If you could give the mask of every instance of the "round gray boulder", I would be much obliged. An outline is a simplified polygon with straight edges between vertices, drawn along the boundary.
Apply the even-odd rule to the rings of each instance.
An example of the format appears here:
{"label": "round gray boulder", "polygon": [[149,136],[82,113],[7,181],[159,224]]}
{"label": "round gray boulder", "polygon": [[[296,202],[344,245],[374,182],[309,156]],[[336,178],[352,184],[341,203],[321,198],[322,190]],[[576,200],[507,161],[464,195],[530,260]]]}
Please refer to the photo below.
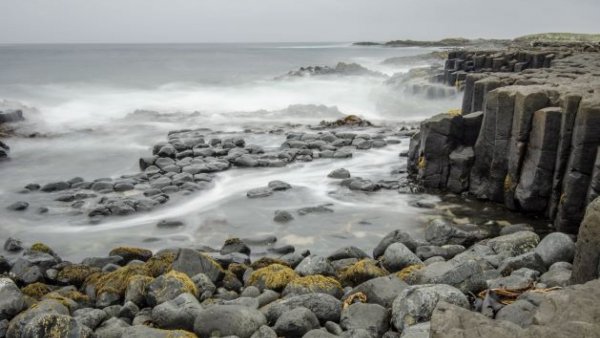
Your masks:
{"label": "round gray boulder", "polygon": [[423,262],[409,249],[402,243],[393,243],[387,247],[384,253],[382,261],[383,265],[388,271],[393,272],[399,271],[408,266],[419,264],[423,264]]}
{"label": "round gray boulder", "polygon": [[260,311],[243,306],[235,305],[215,305],[202,311],[197,315],[194,327],[195,333],[200,337],[210,337],[216,334],[220,336],[237,336],[241,338],[249,338],[263,325],[267,322],[265,317]]}
{"label": "round gray boulder", "polygon": [[284,337],[299,338],[303,336],[309,331],[313,329],[319,328],[319,321],[315,314],[308,309],[303,307],[299,307],[282,314],[278,319],[273,327],[278,336]]}
{"label": "round gray boulder", "polygon": [[543,238],[534,250],[540,257],[546,266],[548,267],[557,262],[572,262],[575,254],[575,244],[569,236],[563,233],[557,232],[549,234]]}

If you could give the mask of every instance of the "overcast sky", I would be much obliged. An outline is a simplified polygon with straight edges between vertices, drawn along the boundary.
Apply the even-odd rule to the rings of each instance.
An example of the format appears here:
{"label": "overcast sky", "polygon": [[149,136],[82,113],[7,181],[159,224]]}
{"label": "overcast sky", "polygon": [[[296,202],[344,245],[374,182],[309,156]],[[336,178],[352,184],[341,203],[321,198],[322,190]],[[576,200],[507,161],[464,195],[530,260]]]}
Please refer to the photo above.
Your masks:
{"label": "overcast sky", "polygon": [[508,38],[530,33],[553,31],[600,32],[600,0],[343,0],[0,0],[0,43],[140,42],[246,42],[347,41],[405,39],[435,39],[455,36],[474,37],[499,37]]}

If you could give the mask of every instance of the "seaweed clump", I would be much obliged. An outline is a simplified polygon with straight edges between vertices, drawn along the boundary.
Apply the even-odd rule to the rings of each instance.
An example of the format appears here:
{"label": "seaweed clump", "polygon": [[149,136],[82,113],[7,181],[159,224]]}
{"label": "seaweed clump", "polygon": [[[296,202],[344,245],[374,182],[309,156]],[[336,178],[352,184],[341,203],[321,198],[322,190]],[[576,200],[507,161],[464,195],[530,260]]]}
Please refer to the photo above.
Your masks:
{"label": "seaweed clump", "polygon": [[265,288],[277,291],[281,291],[287,284],[298,276],[296,272],[289,267],[279,264],[272,264],[252,272],[249,278],[248,284],[259,288],[260,289],[265,289]]}
{"label": "seaweed clump", "polygon": [[352,265],[345,268],[341,271],[339,275],[339,279],[344,286],[355,286],[373,278],[381,277],[387,275],[387,271],[377,266],[375,262],[370,259],[364,259],[357,262]]}

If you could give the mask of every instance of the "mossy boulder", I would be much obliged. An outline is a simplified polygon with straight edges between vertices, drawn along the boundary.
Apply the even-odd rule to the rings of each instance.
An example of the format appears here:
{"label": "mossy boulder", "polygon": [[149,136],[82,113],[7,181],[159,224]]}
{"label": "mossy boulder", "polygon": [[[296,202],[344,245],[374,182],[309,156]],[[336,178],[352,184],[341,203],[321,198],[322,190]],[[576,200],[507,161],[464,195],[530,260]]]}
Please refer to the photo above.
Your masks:
{"label": "mossy boulder", "polygon": [[224,271],[220,264],[214,260],[214,259],[207,255],[191,249],[181,249],[178,253],[177,257],[172,264],[172,270],[182,272],[186,274],[191,278],[200,273],[202,273],[209,277],[213,283],[217,282],[224,276]]}
{"label": "mossy boulder", "polygon": [[243,277],[245,273],[248,268],[248,266],[244,264],[233,263],[229,264],[229,265],[227,270],[234,274],[240,281],[243,280]]}
{"label": "mossy boulder", "polygon": [[173,263],[177,257],[177,253],[169,250],[165,250],[158,253],[150,258],[146,263],[146,265],[152,277],[157,277],[165,273],[169,272],[172,268]]}
{"label": "mossy boulder", "polygon": [[157,305],[173,299],[184,293],[189,293],[198,298],[198,289],[192,280],[184,273],[172,270],[166,274],[159,276],[147,285],[147,289],[146,300],[147,304],[153,307]]}
{"label": "mossy boulder", "polygon": [[128,247],[122,246],[124,247],[117,247],[110,251],[109,256],[119,256],[124,259],[125,263],[129,262],[133,260],[139,260],[145,262],[149,260],[152,256],[152,251],[145,249],[133,247]]}
{"label": "mossy boulder", "polygon": [[[148,269],[145,265],[137,264],[122,267],[112,272],[98,276],[98,277],[94,284],[95,288],[97,305],[103,307],[115,304],[123,297],[129,283],[134,276],[150,276],[150,273]],[[86,284],[90,283],[86,280]]]}
{"label": "mossy boulder", "polygon": [[23,329],[21,337],[35,337],[58,338],[68,337],[71,338],[81,338],[94,337],[93,332],[87,327],[80,324],[74,318],[67,315],[52,313],[46,313],[38,316],[32,319]]}
{"label": "mossy boulder", "polygon": [[89,297],[74,289],[68,289],[64,290],[59,290],[51,292],[47,294],[42,297],[43,300],[54,300],[59,302],[66,307],[72,312],[82,307],[89,306],[91,305],[90,299]]}
{"label": "mossy boulder", "polygon": [[155,279],[149,276],[136,275],[132,277],[129,281],[128,285],[126,289],[124,297],[126,302],[130,301],[142,308],[146,303],[147,286]]}
{"label": "mossy boulder", "polygon": [[101,271],[99,268],[91,267],[84,265],[76,264],[68,265],[59,271],[56,278],[59,282],[64,284],[71,285],[81,286],[90,275]]}
{"label": "mossy boulder", "polygon": [[412,284],[414,283],[416,278],[415,276],[415,272],[424,268],[426,266],[422,264],[415,264],[406,267],[401,270],[394,275],[397,277],[408,284]]}
{"label": "mossy boulder", "polygon": [[343,294],[343,290],[340,282],[333,278],[320,275],[309,275],[311,276],[298,277],[290,281],[283,291],[283,296],[294,295],[298,295],[312,293],[323,293],[331,295],[337,298],[341,298]]}
{"label": "mossy boulder", "polygon": [[52,256],[56,256],[56,254],[50,247],[43,243],[39,242],[36,242],[38,243],[34,243],[30,248],[29,251],[34,252],[40,252],[52,255]]}
{"label": "mossy boulder", "polygon": [[28,285],[22,288],[21,290],[23,294],[33,298],[37,300],[39,300],[45,295],[53,291],[53,287],[46,284],[40,282],[36,282]]}
{"label": "mossy boulder", "polygon": [[289,282],[298,277],[297,273],[289,267],[279,264],[272,264],[252,272],[248,281],[248,285],[257,287],[262,290],[265,289],[269,289],[277,291],[281,291]]}
{"label": "mossy boulder", "polygon": [[250,267],[255,270],[257,270],[268,266],[273,264],[277,264],[290,267],[288,263],[282,260],[274,258],[266,257],[262,257],[256,261],[251,264]]}
{"label": "mossy boulder", "polygon": [[387,271],[377,266],[376,262],[370,259],[363,259],[347,267],[340,271],[339,275],[339,279],[344,286],[355,286],[364,282],[371,279],[384,276],[388,274]]}

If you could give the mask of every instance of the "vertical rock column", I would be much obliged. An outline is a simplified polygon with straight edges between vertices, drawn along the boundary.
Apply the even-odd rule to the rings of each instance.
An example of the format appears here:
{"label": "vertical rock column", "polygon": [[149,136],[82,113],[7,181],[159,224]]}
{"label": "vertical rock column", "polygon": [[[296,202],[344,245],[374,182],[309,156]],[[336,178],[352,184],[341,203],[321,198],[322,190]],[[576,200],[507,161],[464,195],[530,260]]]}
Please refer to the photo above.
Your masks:
{"label": "vertical rock column", "polygon": [[600,148],[599,146],[597,153],[593,171],[592,178],[588,192],[587,203],[590,203],[598,197],[600,196]]}
{"label": "vertical rock column", "polygon": [[[504,202],[508,208],[515,210],[516,206],[514,202],[514,197],[515,189],[518,183],[524,158],[528,145],[534,112],[547,106],[549,100],[546,88],[534,86],[520,86],[515,88],[516,92],[514,113],[512,121],[511,135],[508,152],[508,168],[507,173],[503,180],[504,198]],[[538,115],[545,115],[544,112]],[[543,122],[538,119],[538,123]],[[553,164],[555,159],[552,159]]]}
{"label": "vertical rock column", "polygon": [[558,144],[558,136],[560,132],[561,118],[562,112],[560,108],[547,108],[536,111],[533,116],[532,128],[529,137],[529,141],[525,155],[519,180],[513,195],[521,210],[532,212],[541,212],[546,210],[550,197],[552,189],[552,182]]}
{"label": "vertical rock column", "polygon": [[563,232],[574,233],[576,232],[583,217],[584,210],[595,162],[597,149],[600,144],[600,95],[585,98],[581,101],[574,125],[571,148],[571,152],[562,185],[562,194],[559,203],[557,216],[555,221],[555,225],[558,230]]}

